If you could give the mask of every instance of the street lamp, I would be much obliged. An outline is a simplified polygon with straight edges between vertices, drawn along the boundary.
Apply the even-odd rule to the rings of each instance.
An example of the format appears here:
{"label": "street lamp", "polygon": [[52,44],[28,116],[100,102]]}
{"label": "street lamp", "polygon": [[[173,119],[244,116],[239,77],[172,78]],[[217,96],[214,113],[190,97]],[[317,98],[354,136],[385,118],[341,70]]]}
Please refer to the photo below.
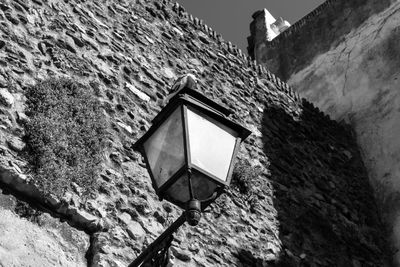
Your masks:
{"label": "street lamp", "polygon": [[158,196],[171,202],[187,211],[187,220],[190,225],[196,225],[200,218],[200,213],[215,197],[224,187],[229,186],[235,158],[242,140],[246,138],[251,132],[242,126],[228,119],[231,111],[211,100],[195,90],[185,87],[177,92],[154,119],[150,128],[138,141],[135,145],[142,153],[145,159],[147,168],[152,180],[153,186]]}
{"label": "street lamp", "polygon": [[[232,112],[208,98],[199,92],[186,86],[176,92],[167,104],[153,120],[150,129],[135,143],[134,148],[141,152],[146,162],[146,166],[152,180],[152,184],[158,196],[184,209],[185,213],[153,243],[160,243],[167,235],[171,234],[185,221],[193,226],[198,224],[202,211],[220,195],[225,187],[229,186],[235,160],[241,141],[248,137],[251,132],[242,126],[227,118]],[[129,266],[139,266],[138,259]]]}

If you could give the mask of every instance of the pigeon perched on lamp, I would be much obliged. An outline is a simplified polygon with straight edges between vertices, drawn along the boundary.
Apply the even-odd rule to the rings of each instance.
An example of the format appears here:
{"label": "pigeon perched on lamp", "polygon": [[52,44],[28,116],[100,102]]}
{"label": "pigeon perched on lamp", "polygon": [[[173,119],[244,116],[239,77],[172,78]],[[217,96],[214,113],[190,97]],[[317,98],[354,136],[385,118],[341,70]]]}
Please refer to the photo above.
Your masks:
{"label": "pigeon perched on lamp", "polygon": [[186,87],[191,89],[196,90],[197,88],[197,79],[195,75],[191,73],[187,73],[183,75],[179,76],[172,86],[170,90],[169,94],[165,100],[165,103],[168,103],[169,101],[177,92]]}
{"label": "pigeon perched on lamp", "polygon": [[197,85],[197,79],[194,74],[190,73],[188,73],[179,77],[175,82],[171,88],[170,93],[171,94],[184,88],[185,87],[187,87],[195,90]]}

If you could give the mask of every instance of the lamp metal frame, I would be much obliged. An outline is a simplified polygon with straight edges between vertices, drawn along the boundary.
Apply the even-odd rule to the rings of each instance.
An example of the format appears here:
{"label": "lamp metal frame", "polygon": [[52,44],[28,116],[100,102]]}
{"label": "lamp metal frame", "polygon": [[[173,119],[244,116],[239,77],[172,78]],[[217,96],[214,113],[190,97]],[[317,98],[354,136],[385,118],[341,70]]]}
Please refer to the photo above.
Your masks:
{"label": "lamp metal frame", "polygon": [[[186,172],[194,170],[203,174],[208,179],[213,181],[222,189],[229,186],[237,153],[240,147],[241,141],[251,134],[249,130],[227,118],[232,112],[232,111],[211,100],[199,92],[185,86],[184,88],[175,93],[167,104],[152,121],[152,125],[146,133],[134,144],[133,148],[141,153],[144,157],[147,169],[151,178],[153,187],[161,200],[166,199],[184,209],[186,204],[168,198],[165,194],[166,190],[171,186]],[[188,130],[188,115],[187,117],[188,108],[192,109],[203,114],[233,130],[238,134],[235,144],[225,182],[224,181],[207,171],[191,163],[190,148]],[[183,142],[185,161],[184,165],[169,178],[164,184],[159,187],[152,172],[147,155],[144,150],[144,144],[159,128],[170,115],[178,109],[180,109],[183,132]],[[201,204],[203,210],[206,205]]]}

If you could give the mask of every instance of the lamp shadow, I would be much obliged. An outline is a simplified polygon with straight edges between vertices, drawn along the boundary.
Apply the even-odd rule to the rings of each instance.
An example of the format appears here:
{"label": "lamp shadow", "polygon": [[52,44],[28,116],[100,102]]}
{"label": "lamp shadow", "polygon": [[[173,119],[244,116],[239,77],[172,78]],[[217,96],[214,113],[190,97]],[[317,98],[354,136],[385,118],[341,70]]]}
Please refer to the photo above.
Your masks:
{"label": "lamp shadow", "polygon": [[304,100],[300,105],[301,112],[297,115],[290,114],[279,105],[269,105],[265,107],[262,122],[262,135],[264,152],[269,161],[270,181],[273,185],[274,195],[273,202],[279,224],[279,236],[282,246],[280,254],[276,260],[267,262],[253,256],[252,252],[244,249],[237,252],[238,266],[356,266],[386,266],[383,262],[387,260],[385,237],[365,168],[355,139],[349,126],[340,124],[331,120]]}

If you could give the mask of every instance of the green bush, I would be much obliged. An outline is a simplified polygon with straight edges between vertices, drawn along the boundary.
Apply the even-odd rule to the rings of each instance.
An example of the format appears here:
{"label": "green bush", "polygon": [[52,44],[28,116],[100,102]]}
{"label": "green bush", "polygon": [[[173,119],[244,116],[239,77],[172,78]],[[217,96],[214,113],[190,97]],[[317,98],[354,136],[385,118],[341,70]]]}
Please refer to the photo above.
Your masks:
{"label": "green bush", "polygon": [[245,195],[251,195],[253,192],[261,174],[262,173],[261,168],[257,167],[255,168],[251,165],[249,161],[245,159],[241,159],[236,162],[232,175],[231,186],[242,194]]}
{"label": "green bush", "polygon": [[45,194],[53,193],[61,197],[66,190],[70,189],[73,182],[77,184],[87,192],[96,188],[96,180],[100,166],[105,135],[105,124],[97,101],[91,88],[77,83],[68,79],[52,79],[40,83],[28,89],[26,93],[27,101],[27,115],[31,118],[26,124],[26,133],[28,151],[27,156],[35,173],[36,181]]}

